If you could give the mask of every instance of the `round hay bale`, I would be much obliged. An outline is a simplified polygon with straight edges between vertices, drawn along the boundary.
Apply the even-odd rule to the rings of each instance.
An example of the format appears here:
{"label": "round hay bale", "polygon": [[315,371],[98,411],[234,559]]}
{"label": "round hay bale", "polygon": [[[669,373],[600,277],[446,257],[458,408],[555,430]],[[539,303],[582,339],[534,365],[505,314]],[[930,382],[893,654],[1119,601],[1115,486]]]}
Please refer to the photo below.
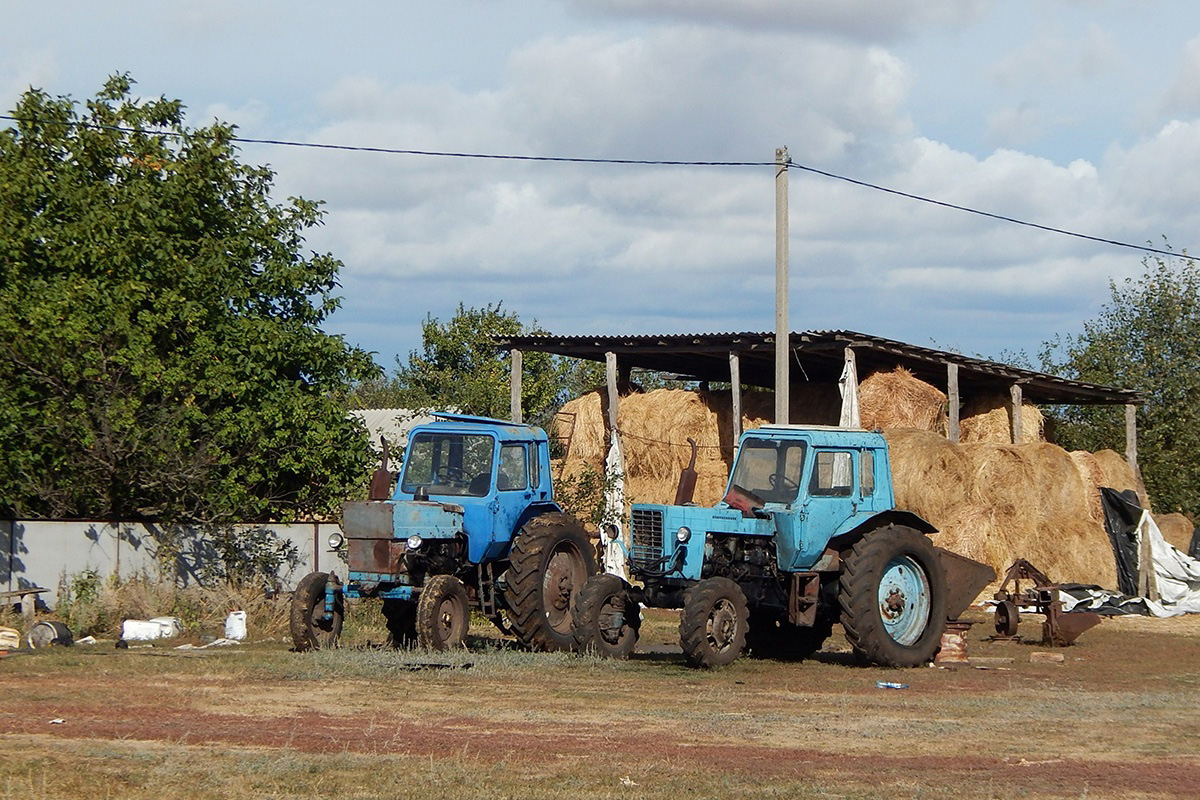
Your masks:
{"label": "round hay bale", "polygon": [[911,428],[944,433],[946,429],[946,417],[947,399],[945,394],[933,386],[918,379],[908,370],[899,366],[891,371],[876,371],[859,384],[859,410],[862,427],[868,430],[896,428]]}
{"label": "round hay bale", "polygon": [[[1011,400],[1002,394],[974,396],[966,400],[960,413],[960,442],[965,443],[978,442],[1011,443],[1012,433]],[[1022,402],[1020,443],[1030,443],[1044,440],[1045,417],[1040,410],[1030,402]]]}
{"label": "round hay bale", "polygon": [[1122,491],[1133,489],[1137,494],[1141,505],[1144,509],[1151,510],[1150,499],[1144,485],[1140,479],[1133,471],[1125,457],[1115,451],[1106,449],[1096,452],[1094,456],[1102,474],[1102,481],[1099,485]]}
{"label": "round hay bale", "polygon": [[1177,513],[1154,515],[1154,520],[1166,541],[1177,549],[1187,555],[1195,528],[1193,523],[1187,516]]}

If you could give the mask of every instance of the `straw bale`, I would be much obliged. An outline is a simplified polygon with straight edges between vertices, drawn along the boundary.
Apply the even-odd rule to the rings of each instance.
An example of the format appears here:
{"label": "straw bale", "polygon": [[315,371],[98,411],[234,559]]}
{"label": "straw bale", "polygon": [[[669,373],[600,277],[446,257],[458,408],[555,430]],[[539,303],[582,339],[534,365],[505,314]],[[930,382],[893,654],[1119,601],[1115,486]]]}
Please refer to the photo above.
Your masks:
{"label": "straw bale", "polygon": [[1179,550],[1186,554],[1189,549],[1195,527],[1193,522],[1185,515],[1176,513],[1168,514],[1154,514],[1154,520],[1165,540]]}
{"label": "straw bale", "polygon": [[1097,451],[1094,455],[1103,477],[1102,486],[1113,488],[1119,491],[1134,490],[1138,495],[1141,506],[1145,509],[1152,510],[1150,499],[1144,485],[1140,479],[1133,471],[1124,457],[1113,450],[1106,450]]}
{"label": "straw bale", "polygon": [[859,384],[859,408],[862,427],[869,430],[891,428],[912,428],[944,433],[946,429],[946,419],[947,397],[943,392],[931,385],[916,378],[909,370],[899,366],[891,371],[876,371]]}
{"label": "straw bale", "polygon": [[[1012,443],[1011,401],[1007,396],[999,394],[970,396],[964,403],[960,415],[960,441],[964,443],[978,442]],[[1045,440],[1045,417],[1037,406],[1023,401],[1021,415],[1021,444]]]}
{"label": "straw bale", "polygon": [[933,539],[940,546],[991,565],[1000,577],[1017,557],[1029,560],[1057,581],[1075,581],[1115,586],[1115,564],[1102,523],[1091,513],[1088,489],[1090,482],[1067,452],[1052,444],[1005,445],[986,443],[954,445],[931,433],[907,430],[885,432],[891,451],[897,506],[916,512],[941,530]]}
{"label": "straw bale", "polygon": [[1105,478],[1104,473],[1095,455],[1085,451],[1071,451],[1070,456],[1080,474],[1088,496],[1089,513],[1093,520],[1103,523],[1103,507],[1099,487],[1105,485]]}

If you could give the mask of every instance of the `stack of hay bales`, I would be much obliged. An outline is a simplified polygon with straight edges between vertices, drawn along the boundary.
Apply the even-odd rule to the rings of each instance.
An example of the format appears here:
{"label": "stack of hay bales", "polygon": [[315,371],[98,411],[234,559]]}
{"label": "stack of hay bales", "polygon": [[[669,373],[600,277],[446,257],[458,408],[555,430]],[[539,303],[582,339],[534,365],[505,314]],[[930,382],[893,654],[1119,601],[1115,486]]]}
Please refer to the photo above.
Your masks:
{"label": "stack of hay bales", "polygon": [[[1042,440],[1042,415],[1031,405],[1022,411],[1023,444],[1011,445],[1007,406],[991,397],[968,402],[961,426],[965,441],[956,445],[944,438],[946,395],[901,369],[869,375],[860,385],[860,413],[864,427],[883,429],[889,443],[897,506],[917,513],[939,528],[934,543],[992,566],[1000,576],[1016,558],[1025,558],[1056,581],[1094,583],[1115,589],[1115,565],[1103,523],[1098,486],[1137,490],[1148,507],[1144,489],[1119,453],[1071,453]],[[698,442],[696,503],[711,506],[721,499],[734,455],[730,391],[659,390],[621,397],[617,414],[625,458],[627,502],[672,503],[678,479],[690,456],[689,437]],[[607,401],[602,392],[593,392],[566,403],[555,423],[554,435],[571,440],[562,471],[569,475],[586,466],[602,473],[606,447],[605,424]],[[837,424],[841,402],[836,386],[808,385],[794,391],[790,405],[793,424]],[[773,394],[755,391],[743,393],[743,431],[767,424],[773,416]]]}
{"label": "stack of hay bales", "polygon": [[[960,414],[960,443],[985,442],[1008,443],[1012,440],[1011,400],[1006,396],[998,394],[967,397]],[[1039,408],[1028,401],[1022,401],[1020,443],[1038,442],[1045,440],[1045,418]]]}

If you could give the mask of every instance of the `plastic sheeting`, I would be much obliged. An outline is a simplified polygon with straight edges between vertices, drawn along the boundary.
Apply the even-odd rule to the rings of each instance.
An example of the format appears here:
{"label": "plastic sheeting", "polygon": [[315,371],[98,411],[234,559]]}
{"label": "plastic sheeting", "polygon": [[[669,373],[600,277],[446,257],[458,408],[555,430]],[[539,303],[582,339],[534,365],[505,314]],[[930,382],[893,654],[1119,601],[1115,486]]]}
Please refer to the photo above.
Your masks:
{"label": "plastic sheeting", "polygon": [[[1149,512],[1141,508],[1134,493],[1101,488],[1106,526],[1117,563],[1119,592],[1078,585],[1063,587],[1064,610],[1094,611],[1111,614],[1134,613],[1163,617],[1200,612],[1200,560],[1190,557],[1166,542]],[[1159,597],[1155,600],[1137,596],[1138,577],[1144,567],[1152,570]],[[1149,540],[1150,564],[1139,564],[1139,553],[1145,540]]]}
{"label": "plastic sheeting", "polygon": [[[628,579],[627,561],[622,524],[625,512],[624,505],[624,477],[623,456],[618,432],[613,430],[610,447],[605,462],[605,480],[603,521],[601,534],[605,541],[603,564],[604,571]],[[604,535],[609,526],[615,526],[618,536],[610,539]]]}

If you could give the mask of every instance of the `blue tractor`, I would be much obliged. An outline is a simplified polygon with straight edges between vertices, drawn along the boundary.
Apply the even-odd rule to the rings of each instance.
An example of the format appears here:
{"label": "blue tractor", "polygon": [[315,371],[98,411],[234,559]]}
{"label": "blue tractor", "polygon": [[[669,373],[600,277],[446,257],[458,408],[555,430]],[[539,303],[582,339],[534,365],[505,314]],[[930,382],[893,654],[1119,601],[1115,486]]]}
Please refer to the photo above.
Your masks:
{"label": "blue tractor", "polygon": [[344,504],[342,532],[331,537],[330,546],[344,555],[348,567],[345,582],[333,573],[313,572],[302,579],[293,597],[290,626],[295,648],[302,651],[335,646],[340,635],[346,598],[380,598],[392,645],[445,650],[463,644],[472,610],[477,610],[534,650],[572,649],[572,613],[575,596],[596,569],[596,552],[579,522],[561,509],[554,500],[547,435],[537,427],[467,415],[436,413],[434,422],[413,428],[394,491],[386,457],[372,481],[371,500]]}
{"label": "blue tractor", "polygon": [[[630,583],[610,573],[590,578],[577,599],[573,621],[578,648],[607,656],[628,657],[637,641],[641,605],[680,609],[680,640],[687,660],[695,666],[713,667],[730,663],[746,651],[765,657],[803,658],[818,650],[840,620],[850,644],[863,661],[886,666],[915,666],[929,661],[936,653],[948,618],[955,618],[995,574],[992,568],[934,547],[927,536],[937,529],[916,514],[895,508],[886,439],[878,432],[819,427],[769,426],[743,434],[723,501],[714,506],[634,504],[631,511]],[[611,547],[623,546],[614,529]]]}

